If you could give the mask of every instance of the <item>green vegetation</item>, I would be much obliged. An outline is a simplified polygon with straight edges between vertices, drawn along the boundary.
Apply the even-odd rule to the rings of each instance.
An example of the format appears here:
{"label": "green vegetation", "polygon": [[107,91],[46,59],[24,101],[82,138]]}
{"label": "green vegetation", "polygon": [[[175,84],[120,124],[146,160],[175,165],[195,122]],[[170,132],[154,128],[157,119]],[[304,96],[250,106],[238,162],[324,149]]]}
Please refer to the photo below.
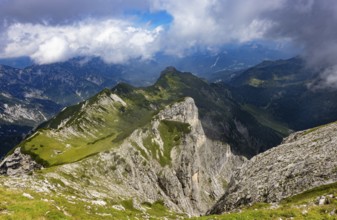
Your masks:
{"label": "green vegetation", "polygon": [[333,184],[323,185],[304,192],[300,194],[287,198],[282,201],[281,200],[281,204],[300,204],[304,202],[309,202],[313,199],[319,196],[329,194],[335,194],[333,195],[337,196],[337,183],[331,183]]}
{"label": "green vegetation", "polygon": [[292,131],[286,125],[275,120],[273,118],[268,112],[254,106],[252,105],[246,104],[242,106],[242,108],[250,113],[254,116],[259,123],[274,130],[278,132],[283,136],[285,136],[289,135]]}
{"label": "green vegetation", "polygon": [[337,122],[332,122],[327,124],[326,124],[312,128],[304,131],[303,134],[304,135],[306,135],[315,131],[319,129],[335,123]]}
{"label": "green vegetation", "polygon": [[[160,219],[164,218],[171,219],[179,219],[186,216],[169,211],[165,206],[162,201],[157,201],[151,204],[147,202],[141,204],[143,211],[136,209],[133,204],[132,200],[120,200],[120,201],[109,199],[104,200],[105,205],[100,205],[74,197],[67,197],[59,193],[37,193],[32,191],[22,190],[11,190],[0,186],[0,219],[90,219],[143,219],[148,216],[152,219]],[[311,219],[315,220],[326,219],[337,219],[336,209],[337,205],[337,183],[318,187],[295,196],[282,200],[278,206],[273,207],[269,204],[265,203],[257,203],[243,209],[239,212],[227,213],[228,214],[197,217],[191,219],[212,220],[219,219],[228,220],[246,220],[263,219],[267,220],[272,219],[290,219],[298,220]],[[318,197],[323,195],[332,195],[332,198],[328,197],[326,204],[319,206],[315,205]],[[113,207],[122,205],[125,210],[119,210]],[[60,184],[58,180],[54,180]]]}
{"label": "green vegetation", "polygon": [[[159,126],[159,132],[163,142],[163,149],[161,149],[158,143],[154,139],[154,135],[150,134],[143,139],[143,144],[148,150],[152,156],[152,158],[158,161],[162,166],[171,165],[171,152],[174,147],[180,145],[182,137],[191,132],[189,123],[184,123],[176,121],[168,120],[161,120]],[[132,143],[132,145],[138,149],[141,153],[144,158],[148,159],[146,152],[139,147],[137,143]]]}
{"label": "green vegetation", "polygon": [[[200,218],[194,218],[196,219],[209,220],[213,219],[234,220],[248,220],[263,219],[267,220],[272,219],[288,219],[301,220],[310,219],[314,220],[329,219],[337,219],[336,206],[337,208],[337,183],[333,183],[328,185],[320,186],[302,193],[285,199],[280,202],[279,205],[274,208],[272,208],[270,204],[264,203],[257,203],[245,208],[240,211],[242,212],[236,212],[220,215],[205,216]],[[317,198],[323,195],[332,195],[333,198],[327,197],[327,201],[326,204],[318,206],[317,203]]]}
{"label": "green vegetation", "polygon": [[137,149],[145,159],[148,159],[148,155],[147,154],[137,143],[133,142],[130,144]]}
{"label": "green vegetation", "polygon": [[[151,135],[147,136],[147,137],[143,139],[143,145],[148,149],[151,154],[153,159],[158,159],[156,160],[160,159],[158,158],[160,154],[160,148],[158,144],[154,141],[153,142],[153,137],[154,136]],[[148,156],[144,157],[147,158],[147,157]]]}
{"label": "green vegetation", "polygon": [[[44,125],[47,128],[42,128],[34,135],[20,144],[23,152],[29,154],[39,162],[47,166],[55,165],[73,162],[94,154],[110,149],[117,146],[137,128],[143,126],[150,121],[154,112],[142,106],[144,104],[139,102],[139,100],[123,99],[128,104],[125,106],[118,102],[110,103],[105,103],[103,99],[108,99],[112,92],[105,90],[85,103],[78,104],[85,107],[70,107],[70,109],[76,109],[76,111],[66,109],[54,119]],[[64,127],[58,129],[57,127],[63,122],[61,121],[66,121]],[[46,146],[44,147],[35,147],[37,146]]]}
{"label": "green vegetation", "polygon": [[164,143],[164,148],[163,155],[160,154],[160,164],[163,166],[172,164],[171,163],[171,158],[170,154],[173,147],[180,145],[182,137],[190,132],[190,125],[186,123],[183,123],[175,121],[164,120],[160,123],[159,127],[159,131]]}
{"label": "green vegetation", "polygon": [[254,87],[258,87],[263,85],[265,82],[265,81],[255,78],[251,78],[250,80],[249,78],[249,83],[248,84]]}
{"label": "green vegetation", "polygon": [[[165,207],[163,203],[159,201],[152,204],[148,203],[143,205],[145,211],[141,211],[134,208],[131,200],[113,201],[115,200],[104,200],[105,205],[101,205],[93,203],[90,201],[84,201],[74,198],[70,199],[58,194],[50,193],[37,193],[32,191],[12,190],[0,187],[0,219],[16,220],[17,219],[31,220],[40,219],[53,219],[57,220],[62,219],[70,220],[75,219],[86,219],[90,220],[103,219],[143,219],[147,216],[151,216],[151,219],[159,219],[163,218],[172,219],[177,219],[178,216],[183,217],[182,215],[176,214],[171,212]],[[125,210],[119,210],[112,207],[115,205],[122,205]]]}

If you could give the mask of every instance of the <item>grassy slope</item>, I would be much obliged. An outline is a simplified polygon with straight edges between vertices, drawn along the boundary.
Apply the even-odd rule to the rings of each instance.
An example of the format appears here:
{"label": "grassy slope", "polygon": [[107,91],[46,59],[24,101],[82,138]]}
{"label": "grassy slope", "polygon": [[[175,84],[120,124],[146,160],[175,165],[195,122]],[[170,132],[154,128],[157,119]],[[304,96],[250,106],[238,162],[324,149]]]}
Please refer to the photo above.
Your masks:
{"label": "grassy slope", "polygon": [[[174,219],[183,218],[183,215],[171,212],[166,208],[162,202],[158,201],[152,204],[149,203],[141,204],[143,211],[134,208],[131,200],[116,201],[112,200],[104,200],[105,205],[96,204],[86,200],[82,201],[74,197],[74,199],[70,199],[56,193],[37,193],[32,191],[22,190],[12,190],[4,187],[0,187],[0,219],[20,219],[29,220],[42,219],[51,219],[56,220],[63,219],[67,220],[76,219],[84,219],[89,220],[102,219],[143,219],[147,216],[151,216],[151,219]],[[112,207],[115,205],[122,205],[126,210],[118,210]]]}
{"label": "grassy slope", "polygon": [[276,131],[285,136],[289,135],[292,131],[292,130],[288,128],[286,124],[276,121],[271,114],[267,112],[262,109],[252,105],[247,104],[243,104],[245,105],[242,105],[242,108],[253,115],[259,123],[267,127],[271,128]]}
{"label": "grassy slope", "polygon": [[[119,142],[128,136],[136,128],[144,126],[152,117],[154,111],[139,103],[140,100],[124,99],[128,106],[125,107],[119,103],[115,103],[112,105],[103,105],[99,104],[101,99],[104,99],[113,93],[109,90],[105,90],[86,102],[68,108],[62,112],[55,118],[49,122],[34,135],[20,144],[22,148],[23,152],[30,154],[39,161],[47,165],[53,165],[73,162],[99,152],[118,146]],[[64,127],[71,128],[69,132],[63,132],[64,129],[56,129],[64,119],[69,119]],[[75,130],[80,135],[72,135],[71,131]],[[83,105],[87,105],[83,110],[81,110]]]}
{"label": "grassy slope", "polygon": [[[184,215],[174,213],[166,209],[162,202],[158,201],[152,204],[148,203],[141,204],[145,211],[141,211],[134,208],[131,200],[125,200],[117,201],[105,199],[105,205],[92,204],[92,201],[82,200],[73,196],[73,200],[70,193],[66,199],[65,195],[54,192],[52,193],[39,193],[27,190],[12,190],[4,187],[0,187],[0,219],[138,219],[144,219],[147,215],[151,219],[182,219]],[[193,218],[193,219],[210,220],[220,219],[233,220],[246,220],[263,219],[267,220],[274,219],[318,219],[337,219],[336,211],[337,203],[337,183],[318,187],[295,196],[283,200],[276,206],[272,208],[270,204],[258,203],[243,209],[239,212],[228,213],[221,215],[206,216]],[[317,198],[323,195],[327,197],[326,204],[317,206]],[[112,207],[115,205],[122,205],[126,210],[117,210]],[[24,193],[29,194],[33,198],[27,198]],[[332,195],[333,199],[327,196]]]}
{"label": "grassy slope", "polygon": [[[337,219],[336,206],[337,208],[337,183],[326,185],[315,188],[289,198],[282,200],[276,208],[272,208],[270,204],[261,203],[255,204],[240,211],[221,215],[205,216],[201,218],[196,218],[194,219],[211,220],[219,219],[234,220],[252,220],[259,219],[263,220],[278,219],[292,219],[296,220],[309,219],[315,220],[328,219]],[[317,201],[318,197],[323,196],[331,195],[334,197],[332,198],[328,197],[326,204],[318,206]]]}

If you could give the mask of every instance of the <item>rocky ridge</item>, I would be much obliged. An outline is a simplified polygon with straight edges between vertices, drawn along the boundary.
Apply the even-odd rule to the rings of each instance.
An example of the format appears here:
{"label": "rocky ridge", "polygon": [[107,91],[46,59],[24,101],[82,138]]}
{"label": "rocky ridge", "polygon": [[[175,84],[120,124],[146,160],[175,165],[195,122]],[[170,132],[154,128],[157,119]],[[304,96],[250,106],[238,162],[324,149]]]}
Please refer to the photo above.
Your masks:
{"label": "rocky ridge", "polygon": [[208,214],[217,214],[239,208],[243,206],[258,202],[268,202],[266,203],[278,202],[282,199],[300,193],[318,186],[332,183],[337,181],[337,162],[335,158],[337,151],[336,145],[337,141],[337,123],[332,123],[327,125],[295,133],[286,138],[281,145],[267,151],[254,157],[242,165],[241,169],[235,172],[232,177],[227,190],[220,200],[208,212]]}

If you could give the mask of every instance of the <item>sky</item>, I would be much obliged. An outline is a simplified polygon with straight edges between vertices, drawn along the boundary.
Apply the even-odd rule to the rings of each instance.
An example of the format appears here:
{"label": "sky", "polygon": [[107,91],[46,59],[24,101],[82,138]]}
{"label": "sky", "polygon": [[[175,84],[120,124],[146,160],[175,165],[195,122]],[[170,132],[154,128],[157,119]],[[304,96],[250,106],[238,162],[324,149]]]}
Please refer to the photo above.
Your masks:
{"label": "sky", "polygon": [[215,48],[231,43],[237,44],[261,40],[284,44],[289,42],[301,49],[301,53],[310,68],[323,69],[322,83],[328,85],[337,85],[337,0],[181,0],[43,0],[0,0],[0,58],[8,58],[24,56],[30,57],[35,63],[42,64],[64,61],[76,56],[98,56],[108,63],[124,63],[133,59],[150,60],[159,52],[179,56],[183,56],[187,53],[196,49]]}

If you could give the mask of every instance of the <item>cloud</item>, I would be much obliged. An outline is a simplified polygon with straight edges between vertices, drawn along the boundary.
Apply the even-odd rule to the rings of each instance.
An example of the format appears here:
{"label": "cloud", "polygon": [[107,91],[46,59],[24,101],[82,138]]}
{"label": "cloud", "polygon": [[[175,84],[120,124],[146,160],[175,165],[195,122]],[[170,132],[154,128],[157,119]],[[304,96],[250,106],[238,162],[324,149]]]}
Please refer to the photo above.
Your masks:
{"label": "cloud", "polygon": [[153,10],[165,10],[174,17],[166,38],[170,40],[166,42],[167,46],[166,50],[174,54],[183,54],[184,50],[195,47],[219,46],[227,43],[238,42],[240,43],[263,38],[263,35],[272,23],[267,19],[260,18],[261,13],[272,10],[281,6],[283,0],[264,1],[266,0],[253,0],[249,1],[243,0],[235,0],[237,1],[225,0],[221,1],[217,0],[181,0],[179,1],[153,0],[151,6]]}
{"label": "cloud", "polygon": [[270,20],[273,25],[265,32],[264,36],[271,39],[280,38],[288,38],[303,48],[303,53],[302,55],[305,59],[309,68],[321,71],[321,87],[332,86],[337,87],[337,25],[337,2],[334,0],[284,0],[284,1],[280,8],[261,15],[266,19]]}
{"label": "cloud", "polygon": [[337,0],[272,0],[268,1],[262,0],[187,0],[174,1],[162,0],[153,0],[151,6],[155,10],[165,10],[173,16],[173,22],[167,33],[167,44],[166,51],[172,54],[179,54],[183,55],[189,48],[200,47],[219,46],[227,43],[238,42],[238,43],[256,40],[266,40],[282,42],[291,42],[298,47],[307,63],[308,68],[314,69],[321,72],[321,81],[323,86],[337,86]]}
{"label": "cloud", "polygon": [[95,18],[113,17],[116,18],[123,15],[126,10],[146,10],[148,7],[148,0],[141,1],[137,0],[84,0],[42,0],[0,0],[0,19],[8,24],[12,24],[13,22],[24,23],[29,23],[48,22],[52,24],[67,23],[90,17]]}
{"label": "cloud", "polygon": [[147,29],[133,26],[130,22],[113,19],[99,21],[97,20],[89,20],[83,21],[70,25],[63,25],[51,26],[39,24],[32,24],[28,23],[24,24],[19,23],[11,25],[7,30],[4,37],[7,42],[0,56],[3,57],[11,57],[30,56],[37,64],[43,64],[64,61],[70,58],[78,56],[101,56],[106,62],[113,63],[124,63],[131,59],[150,59],[159,49],[158,38],[163,28]]}
{"label": "cloud", "polygon": [[[272,23],[269,19],[261,18],[261,14],[281,7],[284,0],[274,0],[270,1],[260,0],[181,0],[147,0],[143,1],[133,0],[118,1],[106,0],[93,1],[89,0],[51,0],[47,2],[43,0],[5,0],[0,5],[0,17],[5,18],[7,36],[4,40],[6,46],[4,56],[15,55],[15,49],[21,48],[20,43],[24,43],[25,53],[40,63],[56,60],[62,60],[75,55],[89,55],[89,52],[95,52],[91,55],[99,55],[107,60],[106,50],[115,50],[119,47],[103,47],[99,51],[96,44],[83,52],[86,44],[82,47],[78,46],[76,50],[71,46],[77,42],[70,42],[68,36],[75,32],[71,27],[79,28],[79,23],[84,23],[82,18],[93,17],[100,28],[103,20],[121,20],[122,17],[132,23],[136,29],[138,25],[135,17],[143,13],[124,13],[129,10],[143,11],[155,14],[159,11],[166,11],[173,19],[170,23],[164,25],[165,30],[155,34],[156,40],[152,40],[146,44],[150,52],[154,52],[153,47],[172,55],[183,56],[198,49],[215,48],[224,44],[233,42],[240,43],[263,38],[264,34],[270,27]],[[128,54],[134,52],[125,47],[116,52],[121,55],[123,53]],[[46,50],[51,51],[50,47],[60,48],[53,54],[46,54]],[[42,36],[42,29],[52,33],[56,36]],[[85,34],[96,35],[90,32],[85,32],[81,35],[86,38]],[[128,44],[131,38],[122,38]],[[111,36],[120,33],[124,31],[115,31]],[[35,47],[40,44],[39,49],[34,50],[30,47]],[[30,29],[41,34],[34,35]],[[144,57],[148,57],[148,52],[144,51]],[[96,25],[92,24],[90,29],[94,29]],[[19,29],[28,30],[23,33]],[[25,41],[29,35],[29,42]],[[143,26],[142,30],[149,29]],[[96,28],[99,33],[103,31]]]}

